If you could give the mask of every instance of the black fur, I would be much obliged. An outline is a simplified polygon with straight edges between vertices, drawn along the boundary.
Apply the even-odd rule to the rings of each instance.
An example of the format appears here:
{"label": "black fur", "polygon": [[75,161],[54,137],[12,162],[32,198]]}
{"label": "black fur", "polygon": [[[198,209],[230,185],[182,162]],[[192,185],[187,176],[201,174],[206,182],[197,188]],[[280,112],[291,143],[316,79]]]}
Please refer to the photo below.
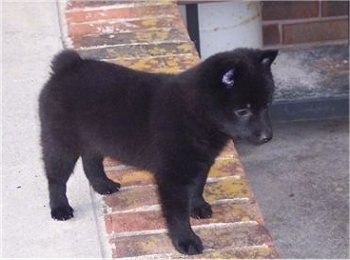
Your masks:
{"label": "black fur", "polygon": [[209,218],[213,214],[210,205],[204,200],[202,195],[208,172],[214,160],[229,139],[240,137],[248,139],[256,143],[264,143],[273,137],[269,121],[267,108],[272,99],[274,85],[270,69],[271,64],[277,55],[277,51],[264,51],[248,49],[239,49],[215,55],[189,70],[175,75],[146,73],[104,62],[80,58],[76,52],[70,50],[64,51],[56,56],[52,63],[53,74],[42,90],[40,98],[41,140],[46,173],[49,186],[51,217],[58,220],[65,220],[74,216],[66,195],[66,183],[72,172],[78,157],[82,157],[84,171],[94,190],[101,194],[108,194],[118,191],[120,184],[113,182],[106,177],[102,164],[103,156],[115,158],[127,164],[146,169],[154,173],[158,186],[163,212],[173,244],[181,252],[187,254],[197,254],[202,252],[203,248],[200,238],[192,231],[189,220],[190,216],[197,218]]}

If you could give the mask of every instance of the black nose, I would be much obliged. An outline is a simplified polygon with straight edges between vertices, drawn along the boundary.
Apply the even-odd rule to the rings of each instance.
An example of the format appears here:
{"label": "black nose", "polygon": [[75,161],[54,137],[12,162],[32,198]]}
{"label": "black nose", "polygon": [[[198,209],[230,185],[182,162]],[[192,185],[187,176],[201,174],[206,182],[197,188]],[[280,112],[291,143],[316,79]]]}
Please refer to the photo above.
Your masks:
{"label": "black nose", "polygon": [[261,143],[266,143],[272,139],[271,137],[265,137],[267,138],[263,138],[259,141],[261,141]]}
{"label": "black nose", "polygon": [[263,144],[268,142],[272,139],[272,135],[261,134],[259,137],[259,143]]}

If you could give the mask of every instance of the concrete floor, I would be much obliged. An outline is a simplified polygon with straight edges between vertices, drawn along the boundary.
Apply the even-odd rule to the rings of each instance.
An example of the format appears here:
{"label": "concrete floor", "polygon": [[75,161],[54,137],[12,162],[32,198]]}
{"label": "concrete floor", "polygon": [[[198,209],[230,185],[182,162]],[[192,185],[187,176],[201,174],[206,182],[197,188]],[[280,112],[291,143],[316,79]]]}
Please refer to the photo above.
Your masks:
{"label": "concrete floor", "polygon": [[281,123],[274,125],[274,138],[271,142],[258,147],[246,144],[237,144],[237,148],[256,197],[262,211],[266,225],[275,241],[276,246],[281,258],[349,258],[349,120],[333,120]]}
{"label": "concrete floor", "polygon": [[68,191],[71,203],[76,210],[75,218],[71,221],[63,222],[53,221],[50,216],[48,201],[48,194],[46,180],[41,159],[41,149],[39,143],[38,94],[49,75],[50,59],[62,48],[61,35],[59,28],[57,13],[57,6],[55,1],[32,2],[16,1],[6,1],[1,4],[3,8],[2,15],[3,30],[2,35],[3,52],[2,91],[2,158],[0,179],[1,185],[1,238],[0,257],[13,258],[43,258],[62,257],[71,258],[88,257],[99,258],[104,255],[103,250],[103,235],[99,232],[98,211],[94,212],[97,208],[93,204],[90,194],[90,189],[82,170],[80,162],[68,184]]}

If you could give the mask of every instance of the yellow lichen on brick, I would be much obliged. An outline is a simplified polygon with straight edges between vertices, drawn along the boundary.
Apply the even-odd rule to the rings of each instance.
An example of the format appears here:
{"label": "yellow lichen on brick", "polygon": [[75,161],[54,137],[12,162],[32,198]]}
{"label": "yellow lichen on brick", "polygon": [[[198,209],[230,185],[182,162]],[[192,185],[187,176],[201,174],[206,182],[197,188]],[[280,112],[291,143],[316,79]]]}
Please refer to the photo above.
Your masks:
{"label": "yellow lichen on brick", "polygon": [[185,53],[189,52],[193,50],[193,45],[188,43],[185,43],[181,44],[175,47],[177,48],[177,49]]}
{"label": "yellow lichen on brick", "polygon": [[234,176],[238,179],[244,176],[243,170],[239,163],[237,159],[227,158],[219,160],[216,160],[214,164],[211,168],[209,172],[209,177],[214,178],[219,177]]}
{"label": "yellow lichen on brick", "polygon": [[148,63],[150,61],[146,59],[139,59],[139,60],[132,64],[131,63],[129,67],[133,69],[147,71],[147,70],[151,70],[152,67],[153,66]]}
{"label": "yellow lichen on brick", "polygon": [[151,42],[152,40],[152,34],[151,32],[147,32],[141,31],[139,32],[135,32],[135,38],[134,42]]}
{"label": "yellow lichen on brick", "polygon": [[217,182],[207,184],[204,193],[205,198],[209,203],[213,203],[217,200],[236,199],[245,199],[249,200],[253,198],[253,196],[249,189],[248,184],[245,180],[238,180],[232,177],[227,179],[221,180]]}
{"label": "yellow lichen on brick", "polygon": [[155,56],[163,55],[167,54],[167,50],[162,48],[156,47],[153,48],[148,51],[148,52],[150,55]]}
{"label": "yellow lichen on brick", "polygon": [[161,40],[159,41],[163,40],[167,39],[167,38],[169,35],[169,31],[161,30],[163,31],[159,30],[155,32],[156,40]]}
{"label": "yellow lichen on brick", "polygon": [[157,18],[155,17],[148,17],[148,18],[142,21],[142,25],[146,27],[155,27],[157,23]]}
{"label": "yellow lichen on brick", "polygon": [[107,172],[107,176],[114,181],[119,182],[124,186],[131,185],[136,185],[144,183],[153,183],[154,181],[153,175],[150,172],[141,170],[133,169],[130,170],[110,172]]}
{"label": "yellow lichen on brick", "polygon": [[174,0],[152,0],[156,2],[157,2],[157,1],[163,4],[169,4],[176,3],[176,1]]}
{"label": "yellow lichen on brick", "polygon": [[173,56],[169,56],[171,57],[166,60],[166,66],[163,68],[162,69],[163,72],[168,73],[174,73],[172,74],[179,72],[180,68],[179,65],[179,61]]}
{"label": "yellow lichen on brick", "polygon": [[248,222],[252,220],[249,216],[242,216],[241,219],[242,222]]}
{"label": "yellow lichen on brick", "polygon": [[169,31],[163,30],[162,31],[158,30],[152,30],[148,31],[143,31],[135,32],[135,38],[133,41],[133,43],[144,42],[150,43],[155,42],[161,42],[166,40],[169,36]]}
{"label": "yellow lichen on brick", "polygon": [[177,66],[176,67],[178,66],[178,62],[175,58],[174,56],[169,56],[169,59],[167,60],[167,64],[169,67],[173,67]]}
{"label": "yellow lichen on brick", "polygon": [[153,181],[153,176],[150,172],[141,170],[135,170],[130,173],[122,176],[121,181],[124,184],[139,182],[147,180]]}

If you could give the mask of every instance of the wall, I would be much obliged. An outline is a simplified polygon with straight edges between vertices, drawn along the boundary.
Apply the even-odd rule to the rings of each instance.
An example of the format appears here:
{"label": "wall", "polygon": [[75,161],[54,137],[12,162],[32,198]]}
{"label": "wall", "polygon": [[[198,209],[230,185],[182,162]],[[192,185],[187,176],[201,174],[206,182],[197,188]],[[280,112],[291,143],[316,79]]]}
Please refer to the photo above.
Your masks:
{"label": "wall", "polygon": [[323,45],[343,43],[348,43],[349,31],[349,5],[348,1],[262,1],[262,7],[263,41],[265,47],[295,47],[309,45]]}

